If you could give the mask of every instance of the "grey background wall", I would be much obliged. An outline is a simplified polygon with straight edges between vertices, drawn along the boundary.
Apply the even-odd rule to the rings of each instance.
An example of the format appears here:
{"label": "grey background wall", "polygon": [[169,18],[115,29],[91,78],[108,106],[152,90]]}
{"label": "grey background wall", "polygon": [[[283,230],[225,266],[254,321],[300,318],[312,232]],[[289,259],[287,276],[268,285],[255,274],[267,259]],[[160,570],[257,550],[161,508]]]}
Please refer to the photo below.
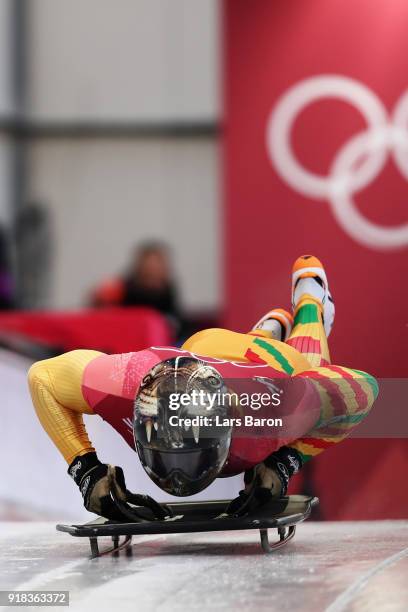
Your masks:
{"label": "grey background wall", "polygon": [[176,271],[183,291],[185,307],[192,309],[216,307],[219,302],[218,247],[219,217],[217,207],[218,195],[216,145],[211,139],[195,142],[194,138],[179,140],[155,138],[147,140],[139,139],[132,140],[41,140],[31,145],[30,156],[31,173],[30,194],[50,206],[56,239],[52,289],[50,304],[57,308],[79,306],[91,285],[117,272],[126,264],[130,250],[136,242],[151,237],[161,239],[171,244]]}
{"label": "grey background wall", "polygon": [[[147,238],[163,239],[171,245],[185,305],[189,309],[215,309],[221,305],[219,262],[220,229],[217,125],[220,113],[218,78],[219,66],[219,7],[216,0],[31,0],[23,2],[25,13],[25,119],[35,128],[26,139],[25,201],[39,200],[49,208],[55,234],[55,252],[49,294],[44,296],[43,306],[69,309],[83,304],[89,290],[95,283],[121,270],[133,245]],[[5,118],[14,110],[9,58],[10,40],[5,36],[12,11],[10,0],[0,0],[0,91],[0,112]],[[7,220],[10,208],[10,148],[7,135],[0,136],[0,217]]]}
{"label": "grey background wall", "polygon": [[[12,47],[12,34],[9,26],[11,19],[11,0],[0,0],[0,120],[7,119],[11,116],[13,109],[13,86],[11,65]],[[11,214],[11,198],[10,189],[11,159],[12,149],[7,132],[0,131],[0,223],[9,223]]]}

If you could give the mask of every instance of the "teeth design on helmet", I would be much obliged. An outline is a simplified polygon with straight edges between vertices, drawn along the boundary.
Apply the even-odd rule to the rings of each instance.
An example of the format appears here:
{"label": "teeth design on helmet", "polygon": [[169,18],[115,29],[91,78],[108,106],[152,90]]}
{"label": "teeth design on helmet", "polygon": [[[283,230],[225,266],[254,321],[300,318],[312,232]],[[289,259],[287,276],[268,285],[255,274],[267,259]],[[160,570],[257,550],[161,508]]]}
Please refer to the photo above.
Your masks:
{"label": "teeth design on helmet", "polygon": [[192,428],[195,442],[198,444],[199,440],[199,435],[200,429],[199,425],[192,425]]}
{"label": "teeth design on helmet", "polygon": [[152,421],[149,419],[148,419],[145,424],[147,439],[147,440],[150,444],[151,439],[152,427]]}
{"label": "teeth design on helmet", "polygon": [[155,431],[158,431],[159,425],[157,420],[155,421],[154,422],[154,427]]}
{"label": "teeth design on helmet", "polygon": [[145,416],[152,417],[157,416],[158,411],[157,400],[156,396],[151,396],[145,392],[142,391],[138,399],[139,405],[139,410],[141,414]]}

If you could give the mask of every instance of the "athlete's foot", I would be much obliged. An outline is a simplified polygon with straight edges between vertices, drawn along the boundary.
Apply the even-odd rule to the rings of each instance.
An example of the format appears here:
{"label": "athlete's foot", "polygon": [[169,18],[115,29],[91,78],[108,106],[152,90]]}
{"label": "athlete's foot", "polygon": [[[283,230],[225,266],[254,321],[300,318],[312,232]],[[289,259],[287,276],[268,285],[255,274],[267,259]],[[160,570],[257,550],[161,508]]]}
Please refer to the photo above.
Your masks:
{"label": "athlete's foot", "polygon": [[312,299],[321,305],[326,336],[328,337],[333,326],[335,311],[334,303],[328,287],[328,280],[323,265],[317,257],[310,255],[305,255],[298,258],[294,264],[292,274],[292,304],[294,311],[304,299]]}
{"label": "athlete's foot", "polygon": [[293,317],[288,311],[278,308],[270,311],[260,319],[251,332],[256,333],[257,329],[263,332],[267,332],[268,336],[273,339],[284,342],[289,338],[293,325]]}

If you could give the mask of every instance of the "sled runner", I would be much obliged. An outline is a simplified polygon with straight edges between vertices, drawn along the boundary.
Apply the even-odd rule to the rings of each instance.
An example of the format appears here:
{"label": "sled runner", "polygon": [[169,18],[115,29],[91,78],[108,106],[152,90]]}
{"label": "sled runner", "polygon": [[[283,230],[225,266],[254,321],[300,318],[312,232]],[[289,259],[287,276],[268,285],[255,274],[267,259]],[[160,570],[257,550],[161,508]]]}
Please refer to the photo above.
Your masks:
{"label": "sled runner", "polygon": [[[89,538],[92,558],[111,553],[118,554],[120,549],[126,549],[127,554],[131,554],[131,540],[133,535],[220,531],[254,529],[259,529],[262,549],[266,554],[283,546],[294,537],[297,524],[308,518],[312,509],[319,502],[316,497],[297,495],[272,500],[250,513],[238,517],[226,513],[230,500],[204,502],[179,502],[160,505],[148,496],[129,494],[127,503],[114,498],[123,516],[124,521],[116,521],[100,518],[82,525],[56,525],[57,530],[66,532],[73,536]],[[113,546],[103,552],[99,551],[98,537],[112,537]],[[279,540],[273,543],[269,542],[268,529],[277,529]],[[120,543],[122,535],[125,539]]]}

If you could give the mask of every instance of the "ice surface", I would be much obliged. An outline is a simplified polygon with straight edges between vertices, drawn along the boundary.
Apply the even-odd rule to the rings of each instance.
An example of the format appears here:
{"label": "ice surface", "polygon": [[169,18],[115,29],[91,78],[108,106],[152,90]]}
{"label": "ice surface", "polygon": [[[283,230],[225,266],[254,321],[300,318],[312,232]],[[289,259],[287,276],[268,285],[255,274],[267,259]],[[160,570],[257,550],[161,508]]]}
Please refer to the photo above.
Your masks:
{"label": "ice surface", "polygon": [[[116,612],[127,611],[236,610],[322,611],[359,610],[404,611],[408,609],[408,521],[385,521],[353,523],[306,523],[299,526],[295,538],[282,550],[266,555],[261,552],[258,531],[140,536],[134,538],[133,557],[104,557],[89,561],[89,541],[57,532],[53,523],[0,523],[0,589],[27,589],[70,590],[71,610],[88,612],[92,610]],[[110,543],[107,539],[101,541],[101,547]],[[276,533],[270,531],[271,541]]]}

